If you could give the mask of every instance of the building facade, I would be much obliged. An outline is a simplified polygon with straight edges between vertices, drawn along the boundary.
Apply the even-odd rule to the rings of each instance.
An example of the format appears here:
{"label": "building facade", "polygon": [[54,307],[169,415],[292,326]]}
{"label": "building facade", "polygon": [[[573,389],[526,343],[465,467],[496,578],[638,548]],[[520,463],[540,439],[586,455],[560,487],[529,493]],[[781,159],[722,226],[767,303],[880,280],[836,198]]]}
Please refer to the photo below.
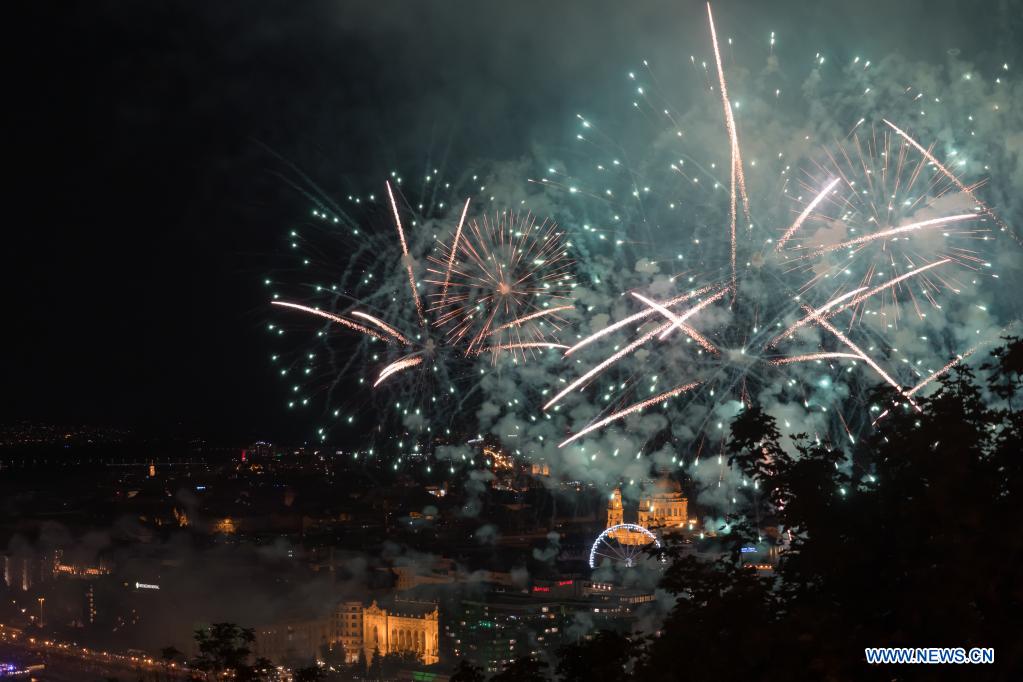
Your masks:
{"label": "building facade", "polygon": [[439,659],[439,610],[437,604],[406,601],[396,601],[385,609],[374,601],[363,610],[363,650],[367,661],[371,661],[376,652],[383,656],[392,653],[414,653],[427,665],[437,663]]}
{"label": "building facade", "polygon": [[[640,499],[635,518],[637,524],[649,530],[660,530],[665,533],[684,529],[688,523],[688,501],[677,482],[665,477],[657,480],[644,494]],[[610,496],[607,508],[607,529],[626,522],[626,512],[623,502],[620,488],[615,488]],[[611,535],[623,545],[640,545],[649,543],[649,538],[642,533],[626,530],[618,530]]]}
{"label": "building facade", "polygon": [[682,495],[681,487],[677,482],[667,478],[659,478],[640,500],[638,510],[638,524],[649,529],[683,529],[688,521],[688,499]]}
{"label": "building facade", "polygon": [[435,603],[396,599],[383,606],[374,601],[367,607],[360,601],[346,601],[339,603],[331,619],[328,648],[343,648],[346,662],[353,663],[357,661],[361,653],[367,662],[371,662],[376,652],[383,656],[394,653],[414,653],[427,665],[439,662],[439,606]]}
{"label": "building facade", "polygon": [[346,663],[352,663],[356,662],[363,647],[363,611],[364,607],[361,601],[346,601],[339,604],[335,612],[333,628],[331,636],[331,647],[339,645],[343,648]]}
{"label": "building facade", "polygon": [[555,664],[556,650],[579,637],[579,622],[589,623],[591,629],[630,632],[636,620],[636,612],[646,604],[654,601],[654,594],[643,590],[623,588],[607,583],[570,579],[535,582],[528,591],[507,590],[496,585],[490,593],[460,600],[445,619],[444,629],[450,652],[455,660],[465,658],[482,667],[490,674],[499,672],[520,656],[529,656]]}

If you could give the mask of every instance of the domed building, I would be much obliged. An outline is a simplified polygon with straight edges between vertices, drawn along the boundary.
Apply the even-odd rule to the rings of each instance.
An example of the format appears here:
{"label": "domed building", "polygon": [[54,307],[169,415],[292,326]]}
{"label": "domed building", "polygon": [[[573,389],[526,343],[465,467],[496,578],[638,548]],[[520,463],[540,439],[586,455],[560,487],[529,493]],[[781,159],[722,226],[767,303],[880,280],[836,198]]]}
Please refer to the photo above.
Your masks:
{"label": "domed building", "polygon": [[649,529],[664,528],[683,528],[688,521],[688,499],[684,497],[679,483],[666,477],[658,479],[640,500],[638,511],[638,524]]}
{"label": "domed building", "polygon": [[[688,500],[683,494],[679,483],[665,476],[656,480],[641,496],[635,517],[635,523],[649,530],[659,530],[663,533],[676,532],[684,528],[688,521]],[[632,518],[627,520],[620,488],[615,488],[610,497],[607,509],[607,528],[627,522],[632,522]],[[621,544],[645,544],[650,541],[645,535],[631,531],[617,531],[613,535]]]}

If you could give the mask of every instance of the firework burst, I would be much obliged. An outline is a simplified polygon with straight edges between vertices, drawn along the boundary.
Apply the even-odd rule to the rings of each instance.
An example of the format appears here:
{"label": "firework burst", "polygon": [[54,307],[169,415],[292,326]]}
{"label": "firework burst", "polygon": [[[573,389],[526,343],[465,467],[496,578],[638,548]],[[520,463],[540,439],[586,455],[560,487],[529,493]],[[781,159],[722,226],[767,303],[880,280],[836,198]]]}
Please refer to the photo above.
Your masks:
{"label": "firework burst", "polygon": [[570,298],[573,282],[572,267],[559,232],[554,224],[547,221],[539,222],[530,214],[516,214],[509,211],[471,221],[463,232],[461,220],[451,243],[442,243],[430,258],[426,282],[440,290],[431,294],[429,311],[436,327],[443,330],[445,342],[463,347],[466,354],[517,352],[522,355],[540,348],[558,347],[551,340],[551,335],[559,331],[564,321],[559,315],[574,308]]}
{"label": "firework burst", "polygon": [[[469,216],[472,200],[460,201],[454,214],[452,201],[434,201],[436,218],[423,218],[423,204],[413,205],[400,193],[397,178],[385,184],[381,220],[386,221],[375,228],[364,227],[333,204],[315,209],[314,216],[335,228],[333,233],[306,240],[295,230],[288,234],[293,249],[302,248],[301,265],[320,272],[327,284],[306,285],[301,296],[275,293],[271,304],[282,313],[281,322],[269,325],[274,334],[285,334],[286,325],[295,320],[323,321],[315,331],[316,351],[304,350],[280,370],[283,377],[295,381],[289,407],[305,407],[318,392],[325,392],[328,405],[345,401],[331,397],[352,379],[370,390],[375,428],[379,431],[388,421],[384,415],[395,411],[402,427],[395,433],[449,433],[472,407],[483,371],[502,371],[504,357],[511,365],[566,348],[553,337],[573,307],[569,294],[574,284],[561,232],[550,221],[538,221],[526,212],[501,211],[478,218]],[[327,415],[353,422],[358,409],[338,406]],[[355,240],[337,240],[337,231],[348,232]],[[323,441],[330,427],[320,427],[319,434]],[[274,362],[285,362],[285,355],[274,354]],[[377,206],[377,197],[370,195],[367,202]],[[489,368],[477,366],[482,355]]]}
{"label": "firework burst", "polygon": [[[707,6],[714,72],[702,61],[708,92],[723,103],[725,156],[685,149],[684,117],[669,108],[652,87],[639,85],[634,107],[668,124],[658,132],[651,161],[626,168],[621,148],[584,116],[579,138],[602,157],[585,176],[552,168],[539,184],[594,200],[609,209],[601,233],[615,233],[620,257],[644,253],[644,243],[677,244],[675,262],[658,253],[640,258],[636,269],[655,273],[651,285],[627,287],[613,298],[620,321],[594,324],[565,354],[580,369],[577,378],[564,378],[543,407],[548,413],[568,406],[576,425],[560,447],[659,405],[664,408],[665,428],[700,452],[709,438],[723,443],[726,418],[751,402],[768,400],[777,407],[785,426],[834,442],[854,438],[887,408],[867,403],[868,388],[882,380],[896,390],[908,408],[917,407],[911,397],[970,355],[971,332],[989,335],[996,325],[986,318],[985,285],[998,277],[990,255],[997,238],[1008,232],[1003,221],[977,196],[984,182],[969,183],[918,140],[886,118],[865,126],[861,118],[846,135],[791,161],[779,152],[775,163],[744,162],[739,143],[738,101],[730,99],[714,19]],[[824,416],[796,421],[790,405]],[[737,229],[740,205],[747,219],[747,229]],[[715,175],[727,164],[727,180]],[[613,341],[613,352],[596,350]],[[631,222],[636,241],[626,238]]]}

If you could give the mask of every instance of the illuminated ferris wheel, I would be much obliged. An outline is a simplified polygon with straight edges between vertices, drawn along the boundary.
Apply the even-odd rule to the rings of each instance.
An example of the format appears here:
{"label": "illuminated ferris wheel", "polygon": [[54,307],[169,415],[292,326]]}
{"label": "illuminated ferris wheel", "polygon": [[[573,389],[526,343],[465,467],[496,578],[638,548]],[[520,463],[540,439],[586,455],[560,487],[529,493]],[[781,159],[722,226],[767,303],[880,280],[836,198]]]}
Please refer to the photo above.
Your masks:
{"label": "illuminated ferris wheel", "polygon": [[589,559],[589,567],[594,570],[605,559],[613,563],[630,567],[634,565],[636,558],[646,552],[651,545],[659,549],[662,545],[656,535],[646,528],[633,523],[624,523],[611,526],[606,529],[598,536],[590,550]]}

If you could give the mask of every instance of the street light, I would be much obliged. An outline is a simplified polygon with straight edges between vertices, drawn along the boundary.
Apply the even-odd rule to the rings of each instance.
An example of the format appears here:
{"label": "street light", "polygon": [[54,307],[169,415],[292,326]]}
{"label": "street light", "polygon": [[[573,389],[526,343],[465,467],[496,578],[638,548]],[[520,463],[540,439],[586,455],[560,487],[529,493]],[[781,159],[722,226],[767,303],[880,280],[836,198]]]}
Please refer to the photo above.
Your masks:
{"label": "street light", "polygon": [[39,619],[39,627],[43,627],[44,622],[43,613],[43,606],[45,599],[43,596],[38,598],[40,612]]}

